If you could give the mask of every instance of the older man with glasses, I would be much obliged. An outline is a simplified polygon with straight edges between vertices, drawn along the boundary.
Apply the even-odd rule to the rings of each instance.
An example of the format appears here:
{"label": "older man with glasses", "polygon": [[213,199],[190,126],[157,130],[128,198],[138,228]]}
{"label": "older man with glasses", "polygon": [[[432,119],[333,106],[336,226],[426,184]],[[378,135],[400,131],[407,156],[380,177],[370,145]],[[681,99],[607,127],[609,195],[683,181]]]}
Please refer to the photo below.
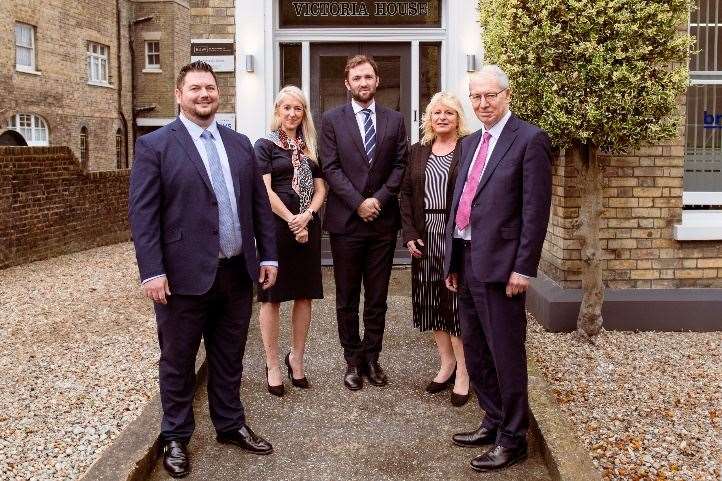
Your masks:
{"label": "older man with glasses", "polygon": [[446,231],[445,271],[447,288],[458,293],[461,330],[470,382],[486,415],[477,430],[453,435],[454,444],[465,447],[492,446],[471,461],[472,468],[478,471],[497,470],[524,460],[527,456],[528,406],[525,336],[526,330],[525,295],[530,278],[536,275],[548,221],[551,197],[551,152],[549,139],[545,132],[513,115],[509,110],[510,92],[508,76],[497,66],[488,64],[470,79],[470,98],[475,114],[483,124],[481,129],[463,140],[460,147],[461,163]]}

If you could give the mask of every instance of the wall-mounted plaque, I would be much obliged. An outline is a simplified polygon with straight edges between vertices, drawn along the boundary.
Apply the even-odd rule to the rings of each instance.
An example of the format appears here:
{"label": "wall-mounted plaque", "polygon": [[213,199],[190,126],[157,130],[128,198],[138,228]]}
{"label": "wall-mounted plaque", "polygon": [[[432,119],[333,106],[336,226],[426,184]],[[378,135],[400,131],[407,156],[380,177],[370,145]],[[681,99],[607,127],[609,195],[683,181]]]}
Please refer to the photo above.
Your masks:
{"label": "wall-mounted plaque", "polygon": [[279,0],[279,23],[281,28],[290,28],[377,27],[405,27],[409,28],[428,27],[441,27],[441,0],[398,1],[380,0],[365,0],[349,1],[329,0],[323,1],[295,0]]}
{"label": "wall-mounted plaque", "polygon": [[235,72],[234,57],[235,48],[233,39],[191,39],[191,61],[195,61],[200,60],[209,63],[213,68],[215,72]]}

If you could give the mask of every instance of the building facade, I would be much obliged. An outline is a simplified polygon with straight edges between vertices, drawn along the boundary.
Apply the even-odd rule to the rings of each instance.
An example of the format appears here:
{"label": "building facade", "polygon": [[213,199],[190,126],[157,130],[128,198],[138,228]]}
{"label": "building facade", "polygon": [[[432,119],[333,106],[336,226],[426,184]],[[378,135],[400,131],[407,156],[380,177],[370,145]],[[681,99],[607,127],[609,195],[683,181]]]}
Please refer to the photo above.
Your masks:
{"label": "building facade", "polygon": [[176,109],[172,94],[175,71],[189,58],[188,41],[189,8],[187,2],[180,0],[125,0],[73,1],[9,0],[0,3],[0,96],[5,101],[0,110],[0,143],[36,146],[69,146],[83,167],[92,170],[107,170],[128,168],[132,154],[134,136],[140,119],[147,117],[173,118]]}
{"label": "building facade", "polygon": [[[263,136],[269,123],[274,95],[284,84],[298,85],[310,100],[312,113],[317,123],[323,111],[348,100],[342,77],[346,57],[360,52],[373,55],[381,67],[378,101],[405,114],[410,140],[418,141],[421,115],[431,95],[440,90],[452,91],[461,99],[472,128],[479,127],[468,100],[468,76],[483,63],[483,47],[476,0],[383,1],[191,0],[191,41],[210,39],[232,45],[231,71],[223,74],[222,88],[226,94],[221,110],[237,129],[254,139]],[[699,311],[700,305],[722,307],[722,115],[722,50],[718,46],[722,25],[718,3],[701,0],[690,16],[689,31],[697,40],[698,52],[690,59],[691,81],[687,97],[679,100],[684,119],[677,138],[663,144],[649,146],[625,156],[604,156],[606,170],[602,232],[605,281],[611,306],[616,297],[635,299],[642,312],[631,310],[630,316],[665,319],[665,311],[676,317],[663,328],[696,328],[681,321],[678,314],[696,303],[701,328],[722,328],[722,317]],[[568,327],[575,320],[581,282],[580,246],[573,232],[579,206],[576,168],[562,153],[555,159],[552,213],[541,266],[543,273],[529,299],[532,310]],[[638,325],[621,315],[610,314],[633,328]],[[659,299],[674,302],[682,311],[672,309]],[[633,304],[622,302],[622,311]]]}

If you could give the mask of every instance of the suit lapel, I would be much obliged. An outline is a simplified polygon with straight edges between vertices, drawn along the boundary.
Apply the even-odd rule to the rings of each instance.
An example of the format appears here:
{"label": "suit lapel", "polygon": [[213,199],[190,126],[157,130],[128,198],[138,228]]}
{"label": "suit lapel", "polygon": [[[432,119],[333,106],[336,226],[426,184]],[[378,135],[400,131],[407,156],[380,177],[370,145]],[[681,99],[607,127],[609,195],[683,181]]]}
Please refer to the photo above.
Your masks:
{"label": "suit lapel", "polygon": [[497,166],[513,143],[517,135],[516,131],[518,127],[515,117],[512,115],[507,122],[498,139],[489,159],[476,191],[475,197],[479,195],[480,192],[489,180]]}
{"label": "suit lapel", "polygon": [[186,128],[180,120],[176,119],[171,125],[171,130],[175,132],[175,137],[181,145],[201,177],[207,188],[214,193],[207,171],[193,140]]}
{"label": "suit lapel", "polygon": [[218,125],[218,129],[227,155],[232,178],[236,200],[237,203],[240,195],[240,187],[239,183],[241,167],[241,163],[236,154],[237,150],[235,148],[233,136],[222,126]]}
{"label": "suit lapel", "polygon": [[384,109],[379,107],[377,103],[376,108],[376,145],[375,152],[379,152],[379,151],[384,139],[387,123],[388,118],[387,113]]}
{"label": "suit lapel", "polygon": [[369,160],[365,150],[363,141],[353,109],[350,103],[345,105],[344,112],[344,118],[347,124],[347,128],[350,132],[351,137],[359,151],[365,160],[367,167]]}

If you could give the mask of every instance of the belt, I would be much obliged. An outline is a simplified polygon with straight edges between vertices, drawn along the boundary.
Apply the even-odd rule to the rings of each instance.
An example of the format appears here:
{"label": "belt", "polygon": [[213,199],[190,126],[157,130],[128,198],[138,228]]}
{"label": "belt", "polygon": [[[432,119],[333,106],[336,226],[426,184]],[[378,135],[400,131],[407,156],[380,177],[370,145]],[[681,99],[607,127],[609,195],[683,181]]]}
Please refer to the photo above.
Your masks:
{"label": "belt", "polygon": [[470,248],[471,246],[471,240],[467,240],[459,238],[454,238],[453,241],[461,245],[466,249]]}
{"label": "belt", "polygon": [[218,259],[218,265],[221,266],[226,266],[231,264],[239,260],[241,256],[240,255],[236,255],[236,256],[225,258],[222,257]]}

